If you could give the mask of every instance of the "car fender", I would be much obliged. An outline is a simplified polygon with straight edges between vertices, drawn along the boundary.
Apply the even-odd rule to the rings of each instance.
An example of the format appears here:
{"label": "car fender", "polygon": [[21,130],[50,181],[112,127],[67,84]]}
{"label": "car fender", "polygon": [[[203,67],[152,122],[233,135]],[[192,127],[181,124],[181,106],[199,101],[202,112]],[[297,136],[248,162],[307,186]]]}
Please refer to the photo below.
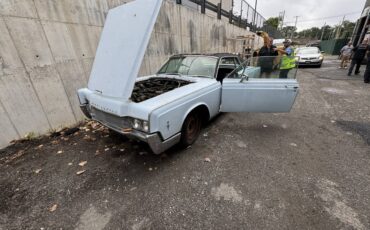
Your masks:
{"label": "car fender", "polygon": [[208,111],[208,115],[209,117],[211,116],[210,111],[210,109],[208,105],[204,102],[199,102],[195,104],[190,107],[189,108],[186,112],[182,118],[182,124],[184,124],[184,122],[187,116],[195,109],[200,106],[204,106],[206,107]]}

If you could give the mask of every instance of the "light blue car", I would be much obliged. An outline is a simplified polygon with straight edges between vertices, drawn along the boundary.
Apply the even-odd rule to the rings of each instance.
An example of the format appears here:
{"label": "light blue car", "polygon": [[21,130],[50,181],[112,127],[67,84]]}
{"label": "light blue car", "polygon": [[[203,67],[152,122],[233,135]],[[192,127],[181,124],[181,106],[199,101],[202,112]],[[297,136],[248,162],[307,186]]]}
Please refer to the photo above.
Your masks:
{"label": "light blue car", "polygon": [[86,116],[117,132],[142,141],[148,143],[154,153],[158,154],[179,143],[183,146],[189,146],[195,142],[204,124],[221,112],[290,112],[298,92],[298,82],[294,79],[260,78],[260,67],[253,67],[242,64],[237,56],[229,54],[201,54],[175,55],[166,62],[155,75],[137,78],[139,71],[152,30],[161,5],[161,0],[145,1],[145,5],[141,0],[137,0],[114,9],[109,12],[98,48],[87,88],[79,89],[78,94],[82,110]]}

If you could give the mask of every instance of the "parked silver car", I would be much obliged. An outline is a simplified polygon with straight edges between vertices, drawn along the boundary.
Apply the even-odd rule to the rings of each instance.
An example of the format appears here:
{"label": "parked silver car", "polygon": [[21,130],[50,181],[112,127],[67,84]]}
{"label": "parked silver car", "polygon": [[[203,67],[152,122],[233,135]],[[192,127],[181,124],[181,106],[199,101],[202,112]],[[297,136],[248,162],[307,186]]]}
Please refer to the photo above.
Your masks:
{"label": "parked silver car", "polygon": [[301,48],[297,48],[295,52],[299,66],[314,66],[321,67],[322,63],[323,63],[324,57],[323,53],[321,52],[319,48],[315,47],[303,47]]}

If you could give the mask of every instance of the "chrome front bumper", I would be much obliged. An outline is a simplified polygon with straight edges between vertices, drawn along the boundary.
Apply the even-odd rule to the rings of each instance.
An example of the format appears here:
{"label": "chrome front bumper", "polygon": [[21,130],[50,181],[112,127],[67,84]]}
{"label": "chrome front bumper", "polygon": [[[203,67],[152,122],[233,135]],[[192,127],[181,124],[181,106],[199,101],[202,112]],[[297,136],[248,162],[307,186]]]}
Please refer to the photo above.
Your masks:
{"label": "chrome front bumper", "polygon": [[[80,105],[81,109],[84,114],[88,117],[100,123],[108,128],[126,136],[148,143],[150,147],[154,154],[159,154],[165,151],[179,142],[181,137],[181,132],[171,137],[166,140],[162,140],[162,139],[159,133],[153,133],[149,134],[133,129],[129,131],[122,131],[126,129],[121,125],[125,125],[124,118],[120,118],[113,115],[107,114],[101,117],[90,113],[93,112],[89,109],[87,105]],[[100,111],[99,113],[105,113]],[[131,128],[130,126],[125,128]]]}

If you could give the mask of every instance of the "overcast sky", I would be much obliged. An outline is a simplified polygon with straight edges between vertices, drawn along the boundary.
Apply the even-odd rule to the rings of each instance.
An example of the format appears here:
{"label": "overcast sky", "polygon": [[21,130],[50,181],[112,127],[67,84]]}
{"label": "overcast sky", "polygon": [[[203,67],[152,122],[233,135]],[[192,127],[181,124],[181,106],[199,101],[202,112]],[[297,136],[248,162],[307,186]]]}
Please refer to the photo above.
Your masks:
{"label": "overcast sky", "polygon": [[[277,17],[279,13],[285,10],[285,17],[284,21],[289,25],[294,26],[295,19],[294,16],[299,16],[297,25],[298,31],[315,26],[319,27],[323,26],[325,22],[330,25],[338,25],[342,20],[344,15],[346,15],[346,20],[354,21],[358,19],[362,11],[365,4],[365,0],[258,0],[257,6],[257,10],[264,18]],[[253,8],[256,0],[246,0]],[[235,0],[236,5],[239,0]]]}

